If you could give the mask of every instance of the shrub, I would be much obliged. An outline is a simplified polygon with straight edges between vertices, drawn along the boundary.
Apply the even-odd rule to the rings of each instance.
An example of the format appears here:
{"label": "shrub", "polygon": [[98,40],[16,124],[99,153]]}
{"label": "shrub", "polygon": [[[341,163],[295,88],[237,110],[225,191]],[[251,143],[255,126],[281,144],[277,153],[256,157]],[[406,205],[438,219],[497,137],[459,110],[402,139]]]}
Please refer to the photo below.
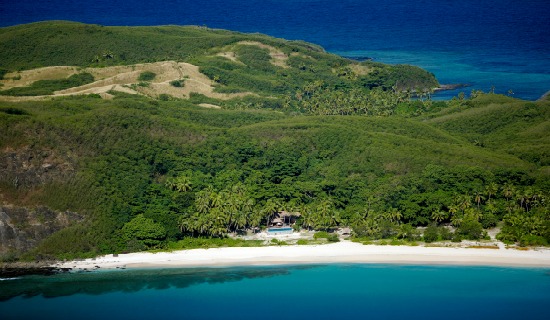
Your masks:
{"label": "shrub", "polygon": [[324,231],[318,231],[320,232],[316,232],[313,237],[315,238],[313,239],[328,239],[329,237],[329,236],[328,232]]}
{"label": "shrub", "polygon": [[1,109],[0,107],[0,112],[1,112],[12,115],[26,115],[30,114],[26,111],[25,110],[13,107],[2,107]]}
{"label": "shrub", "polygon": [[462,240],[462,236],[457,232],[455,232],[452,237],[451,241],[453,242],[460,243]]}
{"label": "shrub", "polygon": [[138,78],[139,81],[151,81],[155,79],[156,75],[155,73],[148,71],[147,71],[140,73],[140,74]]}
{"label": "shrub", "polygon": [[164,101],[170,101],[172,98],[173,97],[167,94],[160,94],[158,97],[159,100]]}
{"label": "shrub", "polygon": [[410,224],[401,224],[399,227],[399,238],[405,239],[409,241],[413,241],[420,240],[420,231],[415,227]]}
{"label": "shrub", "polygon": [[482,226],[484,229],[491,228],[496,226],[499,220],[498,219],[494,214],[490,213],[484,215],[481,221]]}
{"label": "shrub", "polygon": [[453,238],[453,234],[448,228],[444,227],[439,227],[439,233],[441,240],[450,240]]}
{"label": "shrub", "polygon": [[12,250],[9,250],[8,252],[1,254],[0,255],[0,263],[8,263],[17,261],[19,259],[19,255],[16,251]]}
{"label": "shrub", "polygon": [[18,96],[26,96],[49,95],[53,94],[56,91],[84,85],[94,81],[94,77],[89,73],[78,73],[80,74],[75,74],[65,79],[51,80],[40,80],[33,82],[30,86],[24,87],[17,87],[6,90],[0,92],[1,95]]}
{"label": "shrub", "polygon": [[473,220],[468,220],[463,222],[457,230],[456,233],[460,234],[462,236],[466,239],[471,240],[477,240],[483,237],[484,233],[483,228],[480,222]]}
{"label": "shrub", "polygon": [[329,233],[325,231],[319,231],[314,234],[314,239],[325,239],[330,242],[338,242],[340,241],[337,234],[333,233]]}
{"label": "shrub", "polygon": [[390,241],[390,245],[395,246],[403,245],[405,242],[402,240],[397,239],[393,239]]}
{"label": "shrub", "polygon": [[185,83],[184,80],[174,80],[169,82],[171,86],[179,88],[184,87]]}
{"label": "shrub", "polygon": [[520,238],[519,245],[522,246],[547,246],[548,244],[547,240],[543,237],[529,234],[530,235],[525,235]]}
{"label": "shrub", "polygon": [[434,225],[429,225],[425,230],[423,236],[424,241],[428,243],[430,243],[438,240],[439,236],[438,228]]}
{"label": "shrub", "polygon": [[129,222],[124,225],[121,231],[124,239],[127,243],[129,249],[133,251],[139,251],[146,247],[154,247],[159,246],[166,237],[166,229],[160,224],[156,223],[151,219],[145,218],[143,214],[139,214]]}
{"label": "shrub", "polygon": [[287,244],[285,241],[279,240],[274,238],[274,239],[271,240],[271,244],[280,246],[284,245],[288,245]]}

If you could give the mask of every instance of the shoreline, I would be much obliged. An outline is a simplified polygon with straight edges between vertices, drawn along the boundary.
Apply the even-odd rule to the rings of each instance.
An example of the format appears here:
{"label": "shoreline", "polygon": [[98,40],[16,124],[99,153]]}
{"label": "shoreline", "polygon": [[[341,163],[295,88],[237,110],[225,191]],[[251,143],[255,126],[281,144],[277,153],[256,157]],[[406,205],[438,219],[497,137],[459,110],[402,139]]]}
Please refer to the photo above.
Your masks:
{"label": "shoreline", "polygon": [[440,84],[440,86],[435,88],[434,89],[434,93],[445,91],[449,91],[456,90],[464,88],[472,87],[472,84],[464,83],[460,83],[458,84]]}
{"label": "shoreline", "polygon": [[547,100],[550,96],[550,90],[545,93],[538,99],[535,101],[542,101]]}
{"label": "shoreline", "polygon": [[550,249],[546,249],[522,251],[511,249],[459,248],[448,247],[394,246],[364,245],[347,241],[337,243],[318,245],[273,246],[263,247],[236,247],[184,250],[171,252],[149,253],[135,253],[115,255],[108,255],[86,260],[61,262],[51,266],[58,268],[70,268],[74,271],[83,271],[111,269],[178,268],[258,266],[292,265],[335,264],[391,264],[416,265],[494,266],[509,267],[529,267],[550,268]]}

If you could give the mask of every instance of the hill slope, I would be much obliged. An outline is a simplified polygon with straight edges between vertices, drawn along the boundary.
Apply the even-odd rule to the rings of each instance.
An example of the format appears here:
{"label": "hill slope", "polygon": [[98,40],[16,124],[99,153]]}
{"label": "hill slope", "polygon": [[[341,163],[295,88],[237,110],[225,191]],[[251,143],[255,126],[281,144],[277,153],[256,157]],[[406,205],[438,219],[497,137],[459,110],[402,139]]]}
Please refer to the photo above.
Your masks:
{"label": "hill slope", "polygon": [[461,136],[482,147],[509,153],[525,160],[543,167],[550,167],[550,141],[547,136],[550,131],[550,110],[548,101],[528,102],[501,96],[489,95],[483,95],[455,109],[444,110],[441,115],[435,114],[426,122],[453,134]]}

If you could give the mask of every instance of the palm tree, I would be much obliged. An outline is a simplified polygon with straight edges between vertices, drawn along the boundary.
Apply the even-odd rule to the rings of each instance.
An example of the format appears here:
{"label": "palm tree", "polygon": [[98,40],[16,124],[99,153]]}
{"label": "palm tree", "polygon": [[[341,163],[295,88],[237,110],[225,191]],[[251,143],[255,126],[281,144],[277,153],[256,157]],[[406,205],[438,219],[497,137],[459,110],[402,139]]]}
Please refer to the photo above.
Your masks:
{"label": "palm tree", "polygon": [[192,189],[192,185],[190,179],[186,177],[178,177],[177,185],[176,186],[176,190],[180,192],[186,192],[191,190]]}
{"label": "palm tree", "polygon": [[452,205],[448,207],[448,211],[451,216],[455,216],[458,213],[459,209],[458,205]]}
{"label": "palm tree", "polygon": [[538,189],[534,189],[533,191],[532,202],[532,207],[536,207],[539,206],[544,205],[545,201],[545,197],[543,193]]}
{"label": "palm tree", "polygon": [[230,230],[232,225],[235,224],[234,216],[239,214],[240,210],[240,205],[238,197],[238,195],[231,193],[222,193],[224,194],[222,195],[227,197],[223,202],[224,205],[221,208],[222,211],[227,214],[228,217],[227,222],[227,229]]}
{"label": "palm tree", "polygon": [[227,193],[228,192],[223,191],[216,193],[217,192],[212,192],[210,195],[210,200],[213,208],[218,208],[223,206],[226,202],[228,198]]}
{"label": "palm tree", "polygon": [[186,192],[191,190],[191,188],[192,184],[190,179],[188,177],[184,176],[178,176],[172,184],[172,189],[181,192]]}
{"label": "palm tree", "polygon": [[485,209],[487,211],[493,214],[497,213],[498,212],[498,208],[495,205],[493,201],[487,201],[487,203]]}
{"label": "palm tree", "polygon": [[490,184],[485,187],[485,189],[487,196],[487,200],[490,201],[491,197],[491,196],[495,195],[498,190],[498,186],[496,183],[492,182]]}
{"label": "palm tree", "polygon": [[[525,202],[526,204],[527,195],[524,191],[520,190],[517,190],[515,196],[516,202],[519,202],[520,208],[523,209],[524,207]],[[525,211],[527,211],[527,205]]]}
{"label": "palm tree", "polygon": [[280,204],[278,200],[276,199],[271,198],[266,201],[266,203],[263,208],[263,213],[267,220],[267,224],[269,227],[269,224],[274,213],[278,212],[280,208]]}
{"label": "palm tree", "polygon": [[477,221],[481,220],[482,216],[483,216],[480,210],[476,210],[475,208],[468,208],[465,212],[464,218],[468,220],[472,220]]}
{"label": "palm tree", "polygon": [[228,213],[215,206],[210,212],[209,217],[212,221],[212,224],[209,231],[211,235],[216,236],[221,236],[227,232],[228,232],[227,226],[229,221]]}
{"label": "palm tree", "polygon": [[468,208],[471,206],[471,197],[468,195],[460,195],[457,200],[457,201],[462,212],[463,212]]}
{"label": "palm tree", "polygon": [[195,206],[199,213],[207,213],[211,208],[211,200],[210,198],[211,194],[204,190],[202,190],[196,194],[195,202]]}
{"label": "palm tree", "polygon": [[329,226],[331,227],[335,227],[339,225],[341,221],[340,215],[338,211],[334,210],[332,210],[332,212],[329,218]]}
{"label": "palm tree", "polygon": [[408,224],[403,224],[399,226],[398,230],[397,237],[403,239],[408,238],[412,241],[416,230],[412,225]]}
{"label": "palm tree", "polygon": [[392,207],[391,209],[383,214],[383,217],[391,222],[397,222],[397,223],[401,220],[402,216],[401,212],[396,208],[394,208]]}
{"label": "palm tree", "polygon": [[503,186],[502,191],[502,192],[505,198],[508,200],[515,194],[515,188],[511,183],[507,183]]}
{"label": "palm tree", "polygon": [[530,210],[530,205],[535,194],[532,188],[525,188],[523,192],[523,195],[525,206],[526,211],[529,212]]}
{"label": "palm tree", "polygon": [[378,222],[373,219],[365,219],[363,223],[367,234],[368,234],[371,236],[375,236],[379,234],[380,232],[380,227]]}
{"label": "palm tree", "polygon": [[447,218],[447,213],[441,210],[437,210],[432,213],[431,218],[438,223],[439,223]]}
{"label": "palm tree", "polygon": [[187,231],[192,231],[193,227],[193,221],[187,217],[181,216],[179,219],[178,224],[180,231],[181,232],[183,233]]}
{"label": "palm tree", "polygon": [[463,218],[462,216],[457,214],[458,215],[454,215],[451,219],[451,223],[454,227],[458,227],[462,224],[463,220]]}
{"label": "palm tree", "polygon": [[526,228],[532,236],[533,235],[541,235],[541,231],[545,230],[544,229],[544,221],[538,217],[536,216],[526,217],[524,224]]}
{"label": "palm tree", "polygon": [[247,199],[246,199],[242,202],[241,209],[242,210],[248,215],[252,214],[252,212],[254,208],[255,203],[254,199],[249,198]]}
{"label": "palm tree", "polygon": [[165,185],[168,189],[173,190],[176,188],[176,182],[174,178],[168,178],[165,183]]}
{"label": "palm tree", "polygon": [[263,216],[262,212],[258,210],[253,210],[255,211],[251,211],[249,218],[249,224],[252,229],[253,227],[253,230],[260,227],[261,222],[263,218]]}
{"label": "palm tree", "polygon": [[309,230],[314,226],[314,217],[310,209],[307,205],[301,205],[300,208],[300,212],[302,219],[302,226]]}
{"label": "palm tree", "polygon": [[480,205],[481,201],[485,199],[480,191],[476,191],[474,197],[474,201],[476,202],[478,210],[479,210]]}
{"label": "palm tree", "polygon": [[209,233],[211,228],[213,224],[213,219],[211,219],[211,215],[208,213],[197,213],[197,220],[196,218],[195,223],[194,230],[195,230],[202,234]]}
{"label": "palm tree", "polygon": [[508,201],[505,208],[508,213],[509,213],[513,212],[516,207],[516,203],[512,201]]}
{"label": "palm tree", "polygon": [[237,230],[241,230],[245,228],[247,226],[248,222],[248,215],[243,211],[239,211],[235,214],[234,221],[234,228]]}
{"label": "palm tree", "polygon": [[321,228],[326,230],[330,228],[332,222],[331,221],[331,216],[332,218],[334,212],[333,208],[333,204],[331,200],[329,199],[324,199],[317,207],[318,218],[316,222],[317,226],[321,227]]}

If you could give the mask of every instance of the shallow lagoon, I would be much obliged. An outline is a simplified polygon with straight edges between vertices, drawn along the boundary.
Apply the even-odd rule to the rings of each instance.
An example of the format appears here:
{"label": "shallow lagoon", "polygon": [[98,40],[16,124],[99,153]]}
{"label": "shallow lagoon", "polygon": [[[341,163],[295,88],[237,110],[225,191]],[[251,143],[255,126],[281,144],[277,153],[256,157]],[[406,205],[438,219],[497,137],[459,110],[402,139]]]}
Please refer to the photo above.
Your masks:
{"label": "shallow lagoon", "polygon": [[409,319],[549,319],[550,313],[547,304],[550,299],[550,269],[483,267],[337,264],[330,265],[218,268],[120,270],[65,274],[49,277],[30,277],[0,282],[0,312],[2,319],[41,318],[67,319],[128,318],[155,318],[167,316],[185,319],[242,319],[248,317],[266,319],[331,319],[347,317],[360,318]]}

